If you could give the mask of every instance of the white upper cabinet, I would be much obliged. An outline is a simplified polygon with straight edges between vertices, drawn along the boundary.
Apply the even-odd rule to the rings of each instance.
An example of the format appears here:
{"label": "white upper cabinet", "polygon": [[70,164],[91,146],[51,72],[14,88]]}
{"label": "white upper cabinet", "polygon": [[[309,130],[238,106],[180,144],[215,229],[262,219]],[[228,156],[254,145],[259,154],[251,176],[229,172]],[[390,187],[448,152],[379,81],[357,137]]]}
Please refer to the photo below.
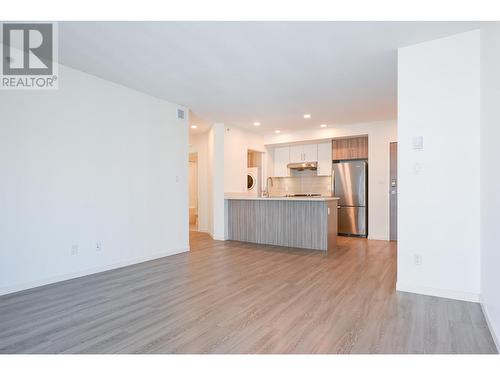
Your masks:
{"label": "white upper cabinet", "polygon": [[307,162],[311,162],[318,161],[318,145],[316,144],[306,144],[302,146],[303,157],[303,161]]}
{"label": "white upper cabinet", "polygon": [[290,161],[290,147],[287,146],[283,147],[276,147],[274,150],[274,177],[285,177],[289,176],[289,170],[287,165]]}
{"label": "white upper cabinet", "polygon": [[294,145],[290,146],[290,163],[311,162],[317,161],[318,155],[318,151],[317,144],[306,144],[304,145]]}
{"label": "white upper cabinet", "polygon": [[286,177],[290,176],[290,169],[286,166],[290,163],[318,162],[317,176],[327,176],[331,175],[332,163],[332,142],[323,142],[318,144],[307,144],[276,147],[274,149],[274,177]]}
{"label": "white upper cabinet", "polygon": [[291,163],[295,163],[302,162],[303,160],[303,149],[302,145],[295,145],[293,146],[289,146],[290,152],[290,158],[289,162]]}
{"label": "white upper cabinet", "polygon": [[317,155],[318,160],[317,176],[327,176],[331,175],[332,169],[332,142],[324,142],[326,143],[321,143],[317,145]]}

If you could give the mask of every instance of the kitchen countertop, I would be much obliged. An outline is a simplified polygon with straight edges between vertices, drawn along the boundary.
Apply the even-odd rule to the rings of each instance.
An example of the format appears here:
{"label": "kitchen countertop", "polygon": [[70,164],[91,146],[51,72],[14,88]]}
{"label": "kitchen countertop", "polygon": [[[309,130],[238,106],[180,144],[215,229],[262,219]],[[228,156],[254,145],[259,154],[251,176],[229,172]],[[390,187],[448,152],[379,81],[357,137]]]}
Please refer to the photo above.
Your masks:
{"label": "kitchen countertop", "polygon": [[243,193],[225,193],[225,200],[274,200],[297,201],[325,201],[338,200],[338,197],[329,197],[325,196],[315,197],[287,197],[283,196],[269,197],[262,197],[250,196]]}

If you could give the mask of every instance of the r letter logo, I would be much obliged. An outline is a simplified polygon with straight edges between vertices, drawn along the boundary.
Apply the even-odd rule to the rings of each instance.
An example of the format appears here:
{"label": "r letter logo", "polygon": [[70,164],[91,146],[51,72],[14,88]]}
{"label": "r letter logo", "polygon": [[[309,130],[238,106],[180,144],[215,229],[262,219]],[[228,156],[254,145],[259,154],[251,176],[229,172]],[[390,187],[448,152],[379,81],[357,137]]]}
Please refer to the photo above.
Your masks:
{"label": "r letter logo", "polygon": [[57,25],[52,23],[2,23],[2,43],[1,54],[2,52],[1,83],[0,88],[5,89],[57,89],[58,85],[57,67]]}

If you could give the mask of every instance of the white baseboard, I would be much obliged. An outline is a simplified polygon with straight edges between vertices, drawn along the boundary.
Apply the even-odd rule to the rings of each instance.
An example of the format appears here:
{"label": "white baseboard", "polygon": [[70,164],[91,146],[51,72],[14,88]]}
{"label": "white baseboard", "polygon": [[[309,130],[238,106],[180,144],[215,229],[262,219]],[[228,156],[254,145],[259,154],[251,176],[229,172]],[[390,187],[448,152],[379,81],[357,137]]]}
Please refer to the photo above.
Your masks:
{"label": "white baseboard", "polygon": [[90,275],[123,267],[156,259],[189,251],[189,248],[185,249],[181,249],[153,254],[148,256],[124,261],[102,266],[97,267],[76,272],[68,274],[65,274],[26,283],[9,286],[0,288],[0,296],[38,287],[59,282]]}
{"label": "white baseboard", "polygon": [[499,338],[494,330],[493,326],[491,322],[487,307],[481,299],[480,305],[488,327],[491,334],[496,347],[498,353],[500,353],[500,342]]}
{"label": "white baseboard", "polygon": [[446,290],[428,287],[424,287],[418,286],[408,285],[397,283],[396,288],[397,291],[433,296],[445,298],[465,301],[472,302],[480,302],[479,294],[473,293],[456,291],[450,290]]}

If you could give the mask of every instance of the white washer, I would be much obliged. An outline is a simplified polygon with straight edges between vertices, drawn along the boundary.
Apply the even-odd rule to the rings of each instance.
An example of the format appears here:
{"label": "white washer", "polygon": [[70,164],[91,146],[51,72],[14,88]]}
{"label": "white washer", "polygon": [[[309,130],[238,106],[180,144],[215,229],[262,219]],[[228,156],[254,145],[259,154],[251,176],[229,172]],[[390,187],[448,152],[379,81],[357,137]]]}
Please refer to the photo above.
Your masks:
{"label": "white washer", "polygon": [[259,196],[261,189],[261,181],[260,168],[256,167],[252,167],[254,168],[247,168],[247,191],[249,195],[254,196]]}

